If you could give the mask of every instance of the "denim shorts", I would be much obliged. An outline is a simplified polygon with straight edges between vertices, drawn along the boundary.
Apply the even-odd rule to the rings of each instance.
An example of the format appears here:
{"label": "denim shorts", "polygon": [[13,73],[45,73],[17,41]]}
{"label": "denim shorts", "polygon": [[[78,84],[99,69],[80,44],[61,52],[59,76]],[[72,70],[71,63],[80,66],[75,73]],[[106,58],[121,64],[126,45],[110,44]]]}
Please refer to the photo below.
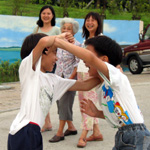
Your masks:
{"label": "denim shorts", "polygon": [[144,124],[130,124],[132,125],[128,125],[118,128],[118,130],[115,136],[115,145],[113,149],[114,150],[150,150],[150,132],[149,132]]}

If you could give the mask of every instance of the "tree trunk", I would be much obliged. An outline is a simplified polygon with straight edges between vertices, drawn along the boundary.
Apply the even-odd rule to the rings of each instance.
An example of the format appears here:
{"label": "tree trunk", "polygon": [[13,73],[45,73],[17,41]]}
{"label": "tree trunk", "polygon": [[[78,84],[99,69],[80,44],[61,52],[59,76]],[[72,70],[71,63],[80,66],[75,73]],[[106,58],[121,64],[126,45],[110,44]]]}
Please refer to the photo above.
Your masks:
{"label": "tree trunk", "polygon": [[89,7],[94,0],[91,0],[87,5],[85,8],[86,9]]}
{"label": "tree trunk", "polygon": [[35,0],[37,1],[34,3],[39,4],[39,0]]}
{"label": "tree trunk", "polygon": [[83,9],[83,2],[85,1],[82,0],[82,6],[81,6]]}
{"label": "tree trunk", "polygon": [[25,0],[25,4],[28,4],[30,1],[31,0]]}
{"label": "tree trunk", "polygon": [[96,8],[98,8],[96,9],[100,8],[100,0],[97,0]]}

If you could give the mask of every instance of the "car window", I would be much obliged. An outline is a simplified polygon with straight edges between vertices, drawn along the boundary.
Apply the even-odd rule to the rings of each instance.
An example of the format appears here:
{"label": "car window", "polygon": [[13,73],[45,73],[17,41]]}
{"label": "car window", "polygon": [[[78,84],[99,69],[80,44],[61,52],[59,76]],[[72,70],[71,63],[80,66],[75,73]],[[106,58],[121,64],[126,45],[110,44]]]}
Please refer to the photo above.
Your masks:
{"label": "car window", "polygon": [[144,40],[150,39],[150,25],[148,29],[147,30],[147,31],[144,36]]}

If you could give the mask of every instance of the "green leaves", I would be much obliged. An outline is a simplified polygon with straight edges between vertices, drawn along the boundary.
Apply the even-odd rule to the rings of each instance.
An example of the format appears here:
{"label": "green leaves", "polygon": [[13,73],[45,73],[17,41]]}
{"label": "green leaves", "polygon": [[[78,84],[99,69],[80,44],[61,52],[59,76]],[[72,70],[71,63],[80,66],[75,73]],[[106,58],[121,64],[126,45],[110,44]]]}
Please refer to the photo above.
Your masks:
{"label": "green leaves", "polygon": [[0,66],[0,83],[7,82],[14,82],[19,80],[19,75],[18,71],[20,64],[20,60],[19,60],[14,63],[10,64],[9,61],[1,61]]}

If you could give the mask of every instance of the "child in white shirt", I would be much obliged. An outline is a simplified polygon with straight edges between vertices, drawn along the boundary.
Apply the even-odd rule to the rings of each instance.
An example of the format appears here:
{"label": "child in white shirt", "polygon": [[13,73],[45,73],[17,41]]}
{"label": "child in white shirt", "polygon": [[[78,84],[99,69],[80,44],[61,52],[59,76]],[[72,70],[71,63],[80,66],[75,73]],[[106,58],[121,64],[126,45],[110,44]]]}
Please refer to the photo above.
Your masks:
{"label": "child in white shirt", "polygon": [[84,61],[87,67],[89,67],[89,72],[90,76],[96,76],[100,78],[102,85],[99,85],[97,92],[99,99],[99,103],[103,110],[98,110],[95,106],[92,101],[84,99],[81,103],[81,111],[93,117],[97,117],[105,119],[113,128],[118,128],[118,132],[116,133],[115,140],[115,145],[112,150],[142,150],[150,150],[150,133],[144,124],[144,120],[140,110],[137,104],[135,96],[130,84],[127,78],[116,66],[120,64],[122,60],[122,51],[120,46],[114,41],[108,37],[104,36],[98,36],[93,38],[88,39],[85,43],[87,49],[81,48],[66,42],[62,40],[55,39],[55,46],[65,49]]}
{"label": "child in white shirt", "polygon": [[73,40],[72,36],[65,34],[54,36],[48,36],[42,33],[32,34],[25,38],[21,50],[21,55],[22,61],[19,68],[19,75],[22,93],[21,91],[21,105],[20,110],[13,122],[10,129],[8,140],[8,150],[24,150],[31,149],[42,150],[43,148],[42,136],[40,131],[44,123],[45,118],[48,113],[51,106],[55,101],[60,99],[63,94],[68,90],[72,91],[81,90],[88,90],[92,88],[98,84],[99,80],[98,78],[92,78],[84,82],[79,82],[75,80],[64,79],[52,73],[46,73],[46,71],[52,71],[55,64],[57,60],[56,53],[56,48],[53,44],[56,37],[61,38],[67,38],[71,43]]}

